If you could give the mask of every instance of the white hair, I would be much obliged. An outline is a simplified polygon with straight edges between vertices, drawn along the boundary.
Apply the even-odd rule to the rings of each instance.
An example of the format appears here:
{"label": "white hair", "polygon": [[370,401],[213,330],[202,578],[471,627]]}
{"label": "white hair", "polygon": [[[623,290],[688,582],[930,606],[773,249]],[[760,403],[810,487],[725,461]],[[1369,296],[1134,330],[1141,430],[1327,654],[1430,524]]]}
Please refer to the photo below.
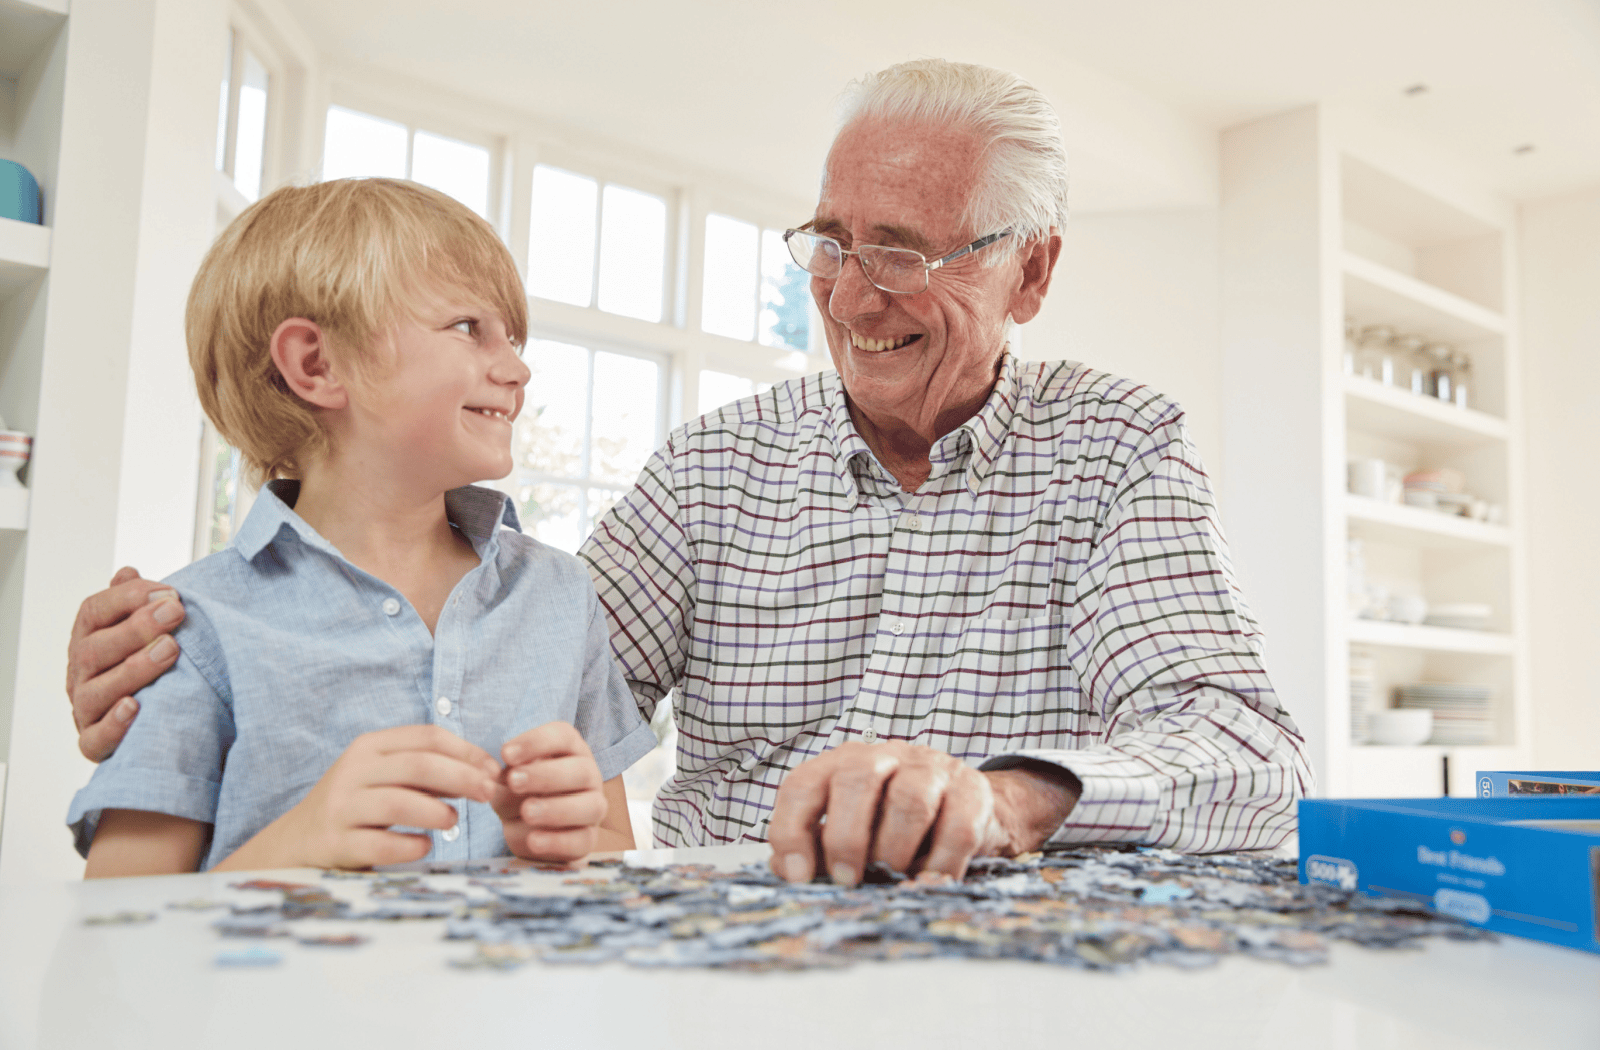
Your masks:
{"label": "white hair", "polygon": [[903,62],[849,84],[840,101],[839,133],[863,118],[892,123],[914,122],[968,128],[980,136],[983,169],[963,215],[964,224],[980,236],[1009,229],[1014,233],[981,255],[989,266],[1015,254],[1025,242],[1061,227],[1067,216],[1067,158],[1056,111],[1038,89],[1014,74],[988,67],[933,58]]}

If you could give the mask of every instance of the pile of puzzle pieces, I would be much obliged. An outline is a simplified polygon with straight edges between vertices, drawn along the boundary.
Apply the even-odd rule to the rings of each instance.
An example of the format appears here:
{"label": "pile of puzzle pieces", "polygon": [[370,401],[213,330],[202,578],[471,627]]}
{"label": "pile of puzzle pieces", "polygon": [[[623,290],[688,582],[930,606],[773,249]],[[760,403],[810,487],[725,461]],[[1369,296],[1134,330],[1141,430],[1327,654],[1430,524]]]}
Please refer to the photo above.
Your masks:
{"label": "pile of puzzle pieces", "polygon": [[[927,958],[1014,959],[1101,970],[1123,969],[1143,961],[1198,968],[1233,953],[1301,965],[1324,962],[1332,939],[1380,948],[1412,947],[1430,935],[1472,940],[1494,936],[1411,903],[1298,883],[1293,861],[1241,855],[1190,855],[1150,848],[1078,847],[1011,859],[978,858],[963,881],[924,876],[913,880],[873,865],[864,883],[849,888],[824,881],[790,886],[756,863],[731,872],[700,865],[637,867],[602,861],[564,883],[561,893],[531,892],[518,869],[487,864],[437,870],[470,876],[459,888],[443,888],[426,874],[328,872],[328,879],[367,879],[367,904],[353,907],[322,886],[262,881],[236,884],[236,888],[279,891],[281,902],[234,908],[214,925],[230,939],[290,936],[286,923],[308,919],[391,921],[444,919],[446,939],[472,943],[472,951],[452,966],[509,970],[536,960],[546,963],[622,963],[643,967],[711,967],[758,971],[845,966],[860,960]],[[259,945],[217,957],[222,965],[270,965],[275,954]],[[350,933],[319,936],[296,932],[300,944],[357,947],[367,939]],[[172,907],[199,907],[210,902],[182,902]]]}

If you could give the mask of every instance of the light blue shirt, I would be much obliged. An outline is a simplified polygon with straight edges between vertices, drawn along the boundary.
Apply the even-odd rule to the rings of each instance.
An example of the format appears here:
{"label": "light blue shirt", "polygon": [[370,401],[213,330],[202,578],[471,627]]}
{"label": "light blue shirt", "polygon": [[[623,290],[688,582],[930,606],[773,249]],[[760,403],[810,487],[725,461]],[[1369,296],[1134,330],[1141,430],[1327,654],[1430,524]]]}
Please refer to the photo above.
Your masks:
{"label": "light blue shirt", "polygon": [[[610,780],[650,750],[656,742],[614,662],[606,623],[583,563],[521,534],[511,502],[494,490],[468,486],[445,494],[448,519],[473,544],[481,562],[458,582],[442,610],[433,635],[401,592],[351,564],[292,510],[299,483],[279,480],[264,488],[231,545],[166,579],[183,599],[187,617],[175,635],[182,653],[172,670],[137,694],[141,709],[123,742],[73,800],[68,818],[80,853],[87,854],[102,809],[112,808],[159,812],[210,823],[214,832],[201,870],[211,868],[300,801],[358,735],[388,727],[433,723],[499,757],[501,745],[525,730],[556,720],[572,722],[588,743],[604,779]],[[487,804],[457,799],[460,821],[453,833],[433,831],[430,858],[443,861],[506,854],[500,820]]]}

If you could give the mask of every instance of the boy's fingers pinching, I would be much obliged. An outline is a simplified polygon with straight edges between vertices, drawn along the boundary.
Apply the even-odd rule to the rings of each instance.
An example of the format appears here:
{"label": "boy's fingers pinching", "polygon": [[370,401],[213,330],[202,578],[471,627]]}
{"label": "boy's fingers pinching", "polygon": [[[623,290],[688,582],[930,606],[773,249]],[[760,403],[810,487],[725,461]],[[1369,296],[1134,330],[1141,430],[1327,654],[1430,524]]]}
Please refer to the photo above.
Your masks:
{"label": "boy's fingers pinching", "polygon": [[599,790],[602,784],[600,773],[592,758],[585,754],[546,759],[516,766],[508,771],[506,783],[517,794],[547,796]]}
{"label": "boy's fingers pinching", "polygon": [[544,759],[573,755],[591,756],[590,749],[577,729],[568,722],[550,722],[527,731],[506,742],[502,749],[502,757],[507,765],[517,766]]}

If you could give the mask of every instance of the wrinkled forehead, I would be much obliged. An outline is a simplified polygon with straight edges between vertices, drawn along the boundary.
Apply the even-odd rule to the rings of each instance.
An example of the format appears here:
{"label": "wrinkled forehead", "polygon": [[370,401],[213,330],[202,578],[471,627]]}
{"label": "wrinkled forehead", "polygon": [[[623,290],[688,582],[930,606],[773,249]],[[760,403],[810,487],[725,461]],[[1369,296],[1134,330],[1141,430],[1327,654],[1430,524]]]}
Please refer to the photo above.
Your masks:
{"label": "wrinkled forehead", "polygon": [[873,120],[859,120],[842,129],[829,152],[813,226],[821,232],[848,235],[848,239],[864,243],[887,243],[924,250],[941,248],[964,234],[964,215],[977,188],[983,154],[976,134],[968,129],[922,122],[887,124]]}

